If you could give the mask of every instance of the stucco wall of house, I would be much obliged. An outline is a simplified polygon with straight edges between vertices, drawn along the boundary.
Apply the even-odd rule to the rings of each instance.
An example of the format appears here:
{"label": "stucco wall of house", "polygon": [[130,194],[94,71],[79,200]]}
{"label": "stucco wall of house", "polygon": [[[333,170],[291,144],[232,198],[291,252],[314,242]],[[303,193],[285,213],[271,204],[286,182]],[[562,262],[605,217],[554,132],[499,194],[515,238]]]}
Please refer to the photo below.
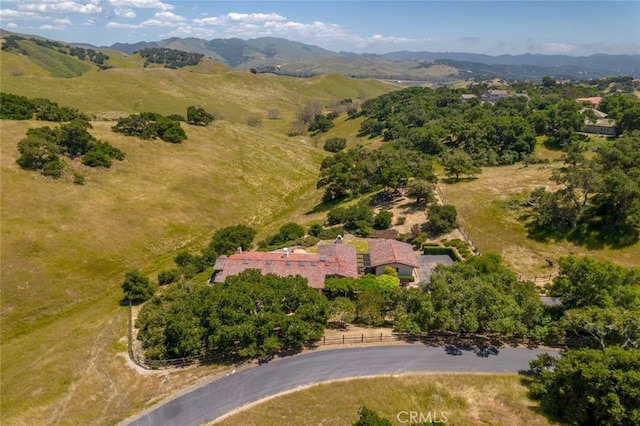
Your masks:
{"label": "stucco wall of house", "polygon": [[375,271],[375,275],[382,275],[386,266],[390,266],[398,271],[398,275],[414,276],[414,268],[410,266],[405,265],[401,264],[393,263],[392,264],[376,266]]}

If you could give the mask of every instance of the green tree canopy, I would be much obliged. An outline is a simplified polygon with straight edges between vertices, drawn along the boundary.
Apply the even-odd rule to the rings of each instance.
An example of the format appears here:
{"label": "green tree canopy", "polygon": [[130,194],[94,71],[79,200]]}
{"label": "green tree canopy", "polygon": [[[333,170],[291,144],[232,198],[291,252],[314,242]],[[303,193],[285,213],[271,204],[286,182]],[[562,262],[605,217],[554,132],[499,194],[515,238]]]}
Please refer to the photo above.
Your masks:
{"label": "green tree canopy", "polygon": [[640,349],[623,349],[619,347],[611,347],[603,350],[585,349],[567,351],[555,362],[544,362],[547,366],[530,386],[532,396],[539,401],[543,410],[558,419],[572,425],[636,425],[640,423]]}
{"label": "green tree canopy", "polygon": [[188,356],[212,352],[224,355],[234,354],[244,357],[253,357],[271,354],[279,350],[294,348],[304,343],[321,337],[328,320],[330,312],[326,298],[308,286],[303,277],[280,277],[272,274],[262,275],[259,270],[252,269],[230,277],[224,282],[212,286],[185,282],[170,287],[143,306],[136,324],[140,330],[138,334],[147,357],[157,359]]}
{"label": "green tree canopy", "polygon": [[474,161],[470,154],[461,149],[456,149],[445,152],[440,160],[447,176],[456,178],[454,179],[459,181],[460,175],[474,175],[481,172],[481,168],[475,165]]}

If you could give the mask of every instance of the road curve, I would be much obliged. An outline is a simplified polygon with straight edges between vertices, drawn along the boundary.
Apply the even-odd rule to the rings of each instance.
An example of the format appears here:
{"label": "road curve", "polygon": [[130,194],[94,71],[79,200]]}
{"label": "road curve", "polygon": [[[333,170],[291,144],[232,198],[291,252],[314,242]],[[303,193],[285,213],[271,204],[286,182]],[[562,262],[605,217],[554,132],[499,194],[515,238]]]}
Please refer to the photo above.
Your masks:
{"label": "road curve", "polygon": [[340,379],[368,376],[430,371],[449,372],[516,372],[529,369],[528,362],[541,353],[557,354],[558,351],[516,348],[501,348],[496,352],[485,352],[482,356],[473,348],[463,349],[455,355],[443,347],[429,347],[417,344],[413,345],[379,346],[317,351],[275,360],[265,364],[244,369],[211,382],[154,408],[127,424],[133,426],[194,426],[209,423],[229,412],[253,402],[307,385]]}

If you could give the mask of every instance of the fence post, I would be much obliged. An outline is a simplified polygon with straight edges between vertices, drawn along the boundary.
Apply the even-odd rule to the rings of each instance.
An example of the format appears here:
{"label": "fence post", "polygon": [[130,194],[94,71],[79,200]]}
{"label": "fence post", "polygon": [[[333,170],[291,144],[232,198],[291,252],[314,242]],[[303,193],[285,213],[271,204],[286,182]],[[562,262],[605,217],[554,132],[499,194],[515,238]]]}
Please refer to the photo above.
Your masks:
{"label": "fence post", "polygon": [[326,337],[327,336],[323,335],[323,345],[326,345]]}
{"label": "fence post", "polygon": [[380,333],[380,342],[382,342],[382,333]]}
{"label": "fence post", "polygon": [[342,340],[343,345],[345,342],[345,336],[343,333]]}
{"label": "fence post", "polygon": [[361,337],[361,343],[364,343],[364,334],[362,334]]}

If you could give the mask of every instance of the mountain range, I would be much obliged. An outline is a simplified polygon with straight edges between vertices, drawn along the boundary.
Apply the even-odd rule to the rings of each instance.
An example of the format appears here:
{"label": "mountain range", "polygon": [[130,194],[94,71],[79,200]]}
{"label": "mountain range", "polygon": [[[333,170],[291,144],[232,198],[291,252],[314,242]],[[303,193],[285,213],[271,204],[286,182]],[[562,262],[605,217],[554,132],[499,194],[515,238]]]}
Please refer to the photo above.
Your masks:
{"label": "mountain range", "polygon": [[[372,78],[442,83],[473,78],[477,80],[500,78],[511,80],[540,80],[546,76],[570,79],[600,78],[614,76],[640,77],[640,55],[617,55],[599,54],[577,57],[565,55],[551,55],[531,54],[490,56],[492,55],[458,52],[399,51],[382,54],[359,54],[348,52],[335,52],[316,46],[280,38],[267,37],[245,40],[237,38],[207,40],[199,38],[184,38],[174,37],[159,41],[115,44],[101,47],[78,43],[72,45],[101,50],[115,50],[131,55],[142,50],[155,48],[170,49],[202,54],[220,63],[236,69],[246,69],[258,73],[264,72],[304,77],[328,73],[337,73],[358,78]],[[2,30],[2,38],[15,34]],[[19,35],[25,37],[41,37]]]}
{"label": "mountain range", "polygon": [[492,55],[457,52],[400,51],[383,54],[357,54],[349,52],[334,52],[315,46],[279,38],[267,37],[247,40],[235,38],[206,40],[195,38],[171,38],[155,42],[117,43],[107,47],[130,54],[145,48],[168,48],[201,53],[234,68],[243,69],[266,69],[270,71],[279,70],[284,73],[298,72],[302,73],[337,72],[345,73],[345,69],[351,60],[352,76],[361,76],[354,70],[359,69],[360,74],[390,74],[390,63],[395,65],[397,76],[420,77],[408,71],[412,69],[426,69],[435,65],[445,65],[476,74],[479,67],[470,64],[484,64],[482,74],[494,73],[496,77],[538,79],[546,75],[564,76],[572,78],[593,78],[624,75],[640,78],[640,55],[615,55],[599,54],[577,57],[565,55],[551,55],[531,54],[490,56]]}

